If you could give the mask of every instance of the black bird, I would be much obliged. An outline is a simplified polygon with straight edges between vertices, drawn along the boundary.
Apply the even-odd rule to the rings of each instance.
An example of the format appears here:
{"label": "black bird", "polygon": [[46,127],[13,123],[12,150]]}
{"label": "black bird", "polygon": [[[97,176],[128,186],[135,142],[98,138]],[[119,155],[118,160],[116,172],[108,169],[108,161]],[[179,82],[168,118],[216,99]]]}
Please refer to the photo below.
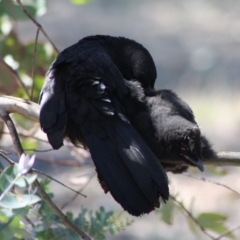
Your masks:
{"label": "black bird", "polygon": [[[214,157],[215,153],[207,139],[203,136],[197,124],[193,113],[190,107],[171,90],[164,90],[152,91],[153,96],[145,96],[139,83],[131,83],[134,92],[138,92],[138,97],[139,101],[143,100],[146,107],[139,111],[132,120],[132,124],[141,135],[153,152],[161,162],[166,171],[171,171],[175,173],[181,173],[189,168],[185,165],[190,165],[198,167],[202,172],[204,169],[202,162],[202,158],[206,159]],[[185,164],[179,164],[174,163],[174,160],[181,160],[187,163]]]}
{"label": "black bird", "polygon": [[45,82],[40,95],[40,122],[42,130],[46,133],[49,141],[54,149],[60,148],[63,144],[64,137],[68,137],[75,145],[81,144],[90,150],[91,155],[96,167],[100,182],[105,191],[109,190],[116,201],[120,203],[123,208],[131,214],[137,216],[150,212],[160,205],[159,196],[165,201],[169,198],[168,179],[162,166],[145,141],[131,123],[135,115],[139,110],[147,107],[144,102],[125,79],[136,79],[146,91],[153,88],[156,77],[156,69],[151,56],[143,46],[129,39],[106,36],[91,36],[83,39],[61,52],[51,66],[47,74]]}

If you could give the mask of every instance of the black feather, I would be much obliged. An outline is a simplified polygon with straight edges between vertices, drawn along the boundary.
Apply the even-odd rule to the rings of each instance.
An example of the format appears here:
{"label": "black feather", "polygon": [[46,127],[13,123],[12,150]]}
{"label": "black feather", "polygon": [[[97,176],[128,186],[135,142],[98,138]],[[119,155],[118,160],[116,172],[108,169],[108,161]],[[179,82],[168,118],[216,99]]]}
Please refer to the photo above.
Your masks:
{"label": "black feather", "polygon": [[165,201],[169,195],[167,176],[161,164],[141,136],[135,129],[130,120],[138,109],[145,107],[135,94],[133,89],[124,79],[136,79],[141,82],[142,86],[148,88],[153,87],[156,76],[156,69],[150,54],[143,46],[129,39],[104,36],[94,36],[83,39],[61,52],[50,68],[40,98],[41,107],[40,114],[40,123],[43,131],[47,133],[50,144],[57,149],[62,145],[63,138],[68,137],[75,145],[82,144],[89,149],[97,170],[101,185],[105,191],[109,191],[115,199],[130,214],[138,216],[151,211],[160,205],[159,196]]}
{"label": "black feather", "polygon": [[162,163],[163,167],[168,171],[171,171],[176,173],[180,173],[187,170],[187,166],[183,164],[175,164],[173,160],[183,160],[189,165],[197,166],[202,171],[203,169],[202,158],[210,158],[216,155],[207,139],[201,135],[201,132],[197,124],[193,113],[190,107],[171,90],[166,90],[152,91],[152,96],[145,96],[140,94],[144,92],[140,88],[136,86],[136,83],[129,83],[134,88],[133,92],[140,92],[139,95],[135,94],[139,100],[138,102],[142,101],[145,106],[142,110],[138,111],[131,120],[133,125],[141,135],[154,153]]}

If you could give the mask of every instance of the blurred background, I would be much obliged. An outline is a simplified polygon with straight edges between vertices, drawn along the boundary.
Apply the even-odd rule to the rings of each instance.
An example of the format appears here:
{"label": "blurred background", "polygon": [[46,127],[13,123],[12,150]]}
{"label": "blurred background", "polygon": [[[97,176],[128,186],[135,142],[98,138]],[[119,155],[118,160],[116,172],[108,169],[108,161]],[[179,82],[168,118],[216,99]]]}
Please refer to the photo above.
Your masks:
{"label": "blurred background", "polygon": [[[93,0],[84,5],[74,5],[66,0],[52,0],[47,2],[48,6],[46,13],[37,19],[60,51],[87,35],[106,34],[116,36],[122,36],[136,40],[145,46],[152,55],[156,65],[158,73],[156,88],[165,88],[172,89],[184,100],[189,104],[195,113],[196,119],[203,132],[212,143],[216,151],[240,151],[240,2],[236,0],[174,0],[170,1],[164,0]],[[181,239],[209,239],[203,234],[193,235],[189,229],[186,217],[181,213],[174,215],[173,225],[167,225],[160,220],[159,215],[154,213],[138,218],[131,217],[126,213],[122,213],[120,206],[115,203],[111,196],[104,194],[95,177],[93,179],[83,191],[89,198],[78,197],[67,209],[77,213],[81,206],[86,206],[94,210],[103,204],[107,210],[115,210],[122,215],[134,220],[135,222],[115,236],[109,235],[108,239],[112,240],[129,239],[147,239],[151,240],[160,239],[166,240]],[[202,212],[217,212],[227,216],[226,226],[230,229],[240,224],[240,206],[239,196],[219,186],[178,175],[169,174],[171,193],[178,194],[178,199],[191,209],[194,214]],[[39,161],[36,166],[46,171],[64,182],[73,186],[77,189],[89,179],[89,177],[79,177],[82,173],[95,173],[93,168],[85,165],[79,169],[75,167],[60,167]],[[230,186],[240,192],[240,171],[237,167],[213,168],[208,168],[203,174],[190,169],[190,172],[202,177],[207,177]],[[36,27],[30,20],[18,22],[17,26],[20,39],[23,43],[34,39],[36,34]],[[60,205],[67,201],[75,194],[55,183],[51,183],[55,193],[56,202]],[[74,159],[74,153],[65,148],[53,153],[39,153],[38,158]],[[240,230],[234,232],[236,239],[240,239]],[[1,145],[8,147],[12,144],[9,140],[9,145],[2,141]],[[40,41],[46,41],[45,37],[40,33]],[[41,148],[45,149],[50,146],[42,144]],[[78,156],[88,157],[82,152]],[[45,137],[39,130],[38,136]],[[6,135],[3,139],[9,139]]]}
{"label": "blurred background", "polygon": [[[143,44],[150,51],[157,67],[158,75],[156,88],[170,88],[177,92],[181,98],[188,102],[195,112],[196,118],[203,130],[219,150],[237,150],[239,146],[236,137],[240,134],[239,121],[240,113],[235,110],[239,109],[240,69],[240,2],[232,0],[201,0],[197,1],[183,0],[174,1],[154,0],[147,1],[139,0],[92,0],[87,5],[76,6],[65,0],[50,0],[48,4],[47,13],[38,19],[57,47],[61,50],[76,42],[85,36],[97,34],[107,34],[117,36],[124,36],[135,40]],[[34,39],[36,28],[31,21],[19,22],[19,30],[20,38],[25,41]],[[46,40],[41,34],[40,39]]]}

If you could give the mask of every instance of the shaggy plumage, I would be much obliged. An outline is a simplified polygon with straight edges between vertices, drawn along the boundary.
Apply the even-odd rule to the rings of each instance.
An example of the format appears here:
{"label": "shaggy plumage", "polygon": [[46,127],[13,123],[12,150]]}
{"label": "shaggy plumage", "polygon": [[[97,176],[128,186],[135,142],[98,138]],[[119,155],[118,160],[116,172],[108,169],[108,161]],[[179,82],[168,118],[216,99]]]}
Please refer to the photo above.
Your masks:
{"label": "shaggy plumage", "polygon": [[105,191],[109,190],[116,201],[120,203],[123,208],[131,214],[137,216],[150,212],[160,205],[160,196],[165,202],[169,195],[167,176],[161,164],[141,136],[132,125],[130,119],[137,109],[143,106],[141,100],[138,107],[138,97],[131,94],[131,89],[125,79],[137,79],[145,89],[150,88],[154,85],[156,74],[155,66],[149,53],[143,46],[129,39],[104,36],[94,36],[83,39],[61,52],[50,68],[40,95],[40,123],[43,130],[47,135],[50,143],[54,149],[60,148],[63,144],[64,137],[68,137],[75,145],[81,144],[88,148],[97,170],[100,182]]}

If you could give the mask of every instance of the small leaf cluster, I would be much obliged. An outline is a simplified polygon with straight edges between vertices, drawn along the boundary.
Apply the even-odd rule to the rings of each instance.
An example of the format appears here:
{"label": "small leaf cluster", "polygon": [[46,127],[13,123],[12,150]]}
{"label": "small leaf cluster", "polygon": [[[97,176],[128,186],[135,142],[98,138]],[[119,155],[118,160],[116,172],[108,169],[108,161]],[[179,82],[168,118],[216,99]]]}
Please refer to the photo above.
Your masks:
{"label": "small leaf cluster", "polygon": [[27,165],[22,165],[20,168],[20,164],[14,164],[13,166],[9,166],[5,168],[1,165],[2,170],[0,176],[0,239],[9,240],[13,238],[13,237],[21,239],[22,238],[29,238],[31,235],[29,231],[25,227],[23,220],[27,215],[29,211],[29,207],[35,204],[41,200],[36,194],[36,191],[32,189],[32,183],[36,180],[37,176],[36,174],[29,174],[23,175],[26,171],[28,167]]}
{"label": "small leaf cluster", "polygon": [[[33,190],[32,185],[37,178],[36,174],[25,174],[32,163],[31,159],[27,156],[25,156],[20,158],[20,163],[4,168],[1,164],[0,187],[0,239],[6,240],[10,240],[14,237],[20,239],[36,239],[40,240],[49,239],[80,239],[77,235],[63,224],[49,206],[37,196],[36,190]],[[129,220],[122,220],[115,215],[113,211],[107,211],[101,206],[96,212],[83,208],[81,210],[77,217],[74,217],[72,211],[66,214],[70,221],[71,221],[82,230],[95,239],[104,240],[107,234],[115,234],[133,222]],[[50,180],[44,178],[40,183],[46,193],[52,198],[54,197],[49,188]],[[22,160],[27,159],[25,162]]]}
{"label": "small leaf cluster", "polygon": [[[193,201],[187,211],[191,212],[189,213],[194,217],[194,221],[190,216],[187,215],[185,209],[184,211],[183,207],[178,204],[171,199],[170,199],[167,204],[162,205],[156,212],[160,217],[163,222],[169,225],[173,225],[174,223],[174,217],[176,217],[178,211],[187,217],[187,222],[190,230],[194,235],[198,236],[202,231],[200,228],[200,226],[207,231],[209,230],[210,231],[216,234],[222,234],[228,231],[229,230],[227,226],[226,227],[227,216],[214,212],[204,212],[200,213],[195,217],[191,210],[189,210],[193,208]],[[225,236],[231,239],[235,238],[233,233],[230,233]],[[198,224],[195,223],[198,222]]]}
{"label": "small leaf cluster", "polygon": [[73,222],[74,224],[78,226],[82,226],[82,229],[95,239],[104,240],[106,239],[106,234],[108,233],[113,234],[113,235],[122,230],[126,227],[132,224],[133,220],[126,219],[122,220],[115,215],[113,211],[106,211],[104,207],[102,205],[98,210],[94,212],[94,211],[86,209],[87,208],[82,208],[80,213],[77,218],[74,219],[72,213],[68,212],[67,215]]}

